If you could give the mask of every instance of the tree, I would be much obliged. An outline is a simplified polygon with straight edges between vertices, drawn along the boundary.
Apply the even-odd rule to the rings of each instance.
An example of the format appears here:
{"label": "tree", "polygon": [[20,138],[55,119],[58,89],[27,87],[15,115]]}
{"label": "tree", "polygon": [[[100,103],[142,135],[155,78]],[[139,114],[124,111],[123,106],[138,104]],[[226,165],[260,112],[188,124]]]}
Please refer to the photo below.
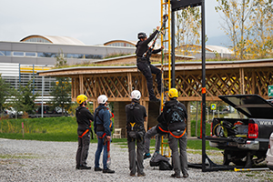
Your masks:
{"label": "tree", "polygon": [[35,100],[39,94],[37,93],[33,94],[33,91],[34,87],[32,84],[32,80],[29,80],[29,81],[26,86],[24,86],[20,85],[18,91],[16,91],[12,94],[16,97],[15,98],[12,105],[13,105],[14,109],[18,111],[22,111],[33,114],[32,113],[35,108]]}
{"label": "tree", "polygon": [[56,82],[54,82],[53,81],[51,90],[50,95],[53,96],[52,102],[51,102],[53,107],[61,107],[62,109],[62,115],[64,111],[64,109],[67,110],[71,107],[71,84],[69,79],[67,78],[62,77],[58,77],[57,79],[56,77]]}
{"label": "tree", "polygon": [[0,73],[0,112],[2,113],[4,103],[5,103],[7,98],[8,98],[9,95],[10,97],[10,91],[11,89],[9,84],[5,83],[5,82],[2,78]]}
{"label": "tree", "polygon": [[220,5],[215,7],[216,11],[219,12],[221,11],[223,14],[222,20],[223,19],[225,23],[220,25],[224,31],[230,38],[232,42],[233,43],[232,48],[235,54],[235,56],[239,55],[239,58],[242,59],[244,58],[244,52],[246,48],[246,40],[248,40],[252,26],[252,25],[249,21],[254,10],[253,8],[257,1],[260,1],[258,0],[216,0],[219,4]]}
{"label": "tree", "polygon": [[193,8],[189,7],[187,8],[186,8],[181,11],[177,11],[176,14],[176,47],[179,47],[179,51],[183,52],[183,54],[190,55],[195,51],[193,45],[199,45],[201,42],[201,24],[202,26],[201,19],[200,7],[195,7]]}
{"label": "tree", "polygon": [[256,4],[254,6],[255,11],[251,17],[252,26],[251,37],[253,37],[253,40],[248,40],[246,43],[246,48],[247,46],[246,52],[251,54],[251,58],[264,58],[269,54],[271,54],[273,42],[272,43],[273,37],[273,15],[272,0],[258,0]]}
{"label": "tree", "polygon": [[56,68],[60,68],[67,65],[67,61],[64,57],[63,51],[61,50],[56,58],[56,62],[55,66]]}

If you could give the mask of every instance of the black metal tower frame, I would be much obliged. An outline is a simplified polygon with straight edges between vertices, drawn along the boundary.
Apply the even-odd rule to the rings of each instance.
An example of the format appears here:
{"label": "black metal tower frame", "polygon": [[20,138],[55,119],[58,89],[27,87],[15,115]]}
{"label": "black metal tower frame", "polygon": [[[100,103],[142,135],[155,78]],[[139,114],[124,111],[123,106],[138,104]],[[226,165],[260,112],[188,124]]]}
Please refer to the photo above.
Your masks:
{"label": "black metal tower frame", "polygon": [[[174,16],[175,11],[177,11],[188,7],[192,7],[201,6],[202,20],[202,117],[201,115],[202,121],[202,164],[198,164],[191,166],[194,167],[198,167],[198,168],[202,167],[202,172],[212,171],[225,170],[233,169],[235,167],[221,165],[217,165],[210,160],[206,153],[206,141],[205,137],[206,129],[205,115],[206,107],[206,82],[205,78],[206,74],[206,70],[205,66],[206,64],[205,49],[205,0],[171,0],[171,38],[172,36],[171,43],[171,53],[172,71],[171,76],[172,74],[172,88],[175,88],[175,34],[175,14]],[[206,162],[208,162],[208,165],[206,165]]]}

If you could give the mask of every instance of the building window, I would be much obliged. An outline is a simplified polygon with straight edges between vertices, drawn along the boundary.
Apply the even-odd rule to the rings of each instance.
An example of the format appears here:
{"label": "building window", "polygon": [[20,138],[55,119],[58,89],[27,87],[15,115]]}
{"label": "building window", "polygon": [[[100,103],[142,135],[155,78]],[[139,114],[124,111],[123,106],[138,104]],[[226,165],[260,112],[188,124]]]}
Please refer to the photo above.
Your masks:
{"label": "building window", "polygon": [[36,53],[32,52],[27,52],[26,51],[25,56],[33,57],[36,57]]}
{"label": "building window", "polygon": [[13,56],[24,56],[24,52],[13,52]]}

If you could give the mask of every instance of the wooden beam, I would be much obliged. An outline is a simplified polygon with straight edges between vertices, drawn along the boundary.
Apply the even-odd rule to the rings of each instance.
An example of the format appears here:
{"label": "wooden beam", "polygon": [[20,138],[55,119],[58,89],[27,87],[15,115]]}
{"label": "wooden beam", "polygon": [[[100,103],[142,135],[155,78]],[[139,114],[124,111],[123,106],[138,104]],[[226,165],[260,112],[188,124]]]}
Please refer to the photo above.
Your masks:
{"label": "wooden beam", "polygon": [[84,88],[83,79],[83,75],[81,75],[83,74],[79,75],[79,82],[80,94],[84,94]]}

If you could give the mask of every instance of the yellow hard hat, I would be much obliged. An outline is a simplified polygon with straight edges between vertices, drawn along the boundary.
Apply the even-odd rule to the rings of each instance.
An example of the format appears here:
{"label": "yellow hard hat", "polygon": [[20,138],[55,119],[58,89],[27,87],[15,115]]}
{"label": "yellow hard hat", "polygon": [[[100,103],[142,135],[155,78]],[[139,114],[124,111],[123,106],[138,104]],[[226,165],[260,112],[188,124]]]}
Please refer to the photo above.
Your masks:
{"label": "yellow hard hat", "polygon": [[83,102],[87,100],[87,99],[86,95],[82,94],[80,95],[78,95],[77,98],[77,102],[78,104],[82,104]]}
{"label": "yellow hard hat", "polygon": [[178,90],[175,88],[171,88],[168,93],[169,98],[179,97],[178,96]]}

